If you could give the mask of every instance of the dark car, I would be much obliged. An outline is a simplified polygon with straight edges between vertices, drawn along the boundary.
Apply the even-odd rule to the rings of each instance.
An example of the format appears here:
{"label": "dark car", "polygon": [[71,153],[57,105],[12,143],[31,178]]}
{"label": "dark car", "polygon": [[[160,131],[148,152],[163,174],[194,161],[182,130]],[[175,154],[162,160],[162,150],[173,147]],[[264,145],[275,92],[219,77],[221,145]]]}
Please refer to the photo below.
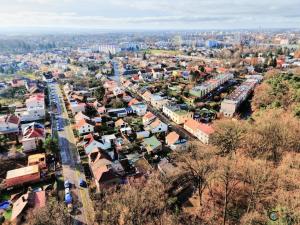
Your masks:
{"label": "dark car", "polygon": [[80,179],[79,182],[79,186],[85,188],[87,186],[86,181],[85,181],[82,179]]}

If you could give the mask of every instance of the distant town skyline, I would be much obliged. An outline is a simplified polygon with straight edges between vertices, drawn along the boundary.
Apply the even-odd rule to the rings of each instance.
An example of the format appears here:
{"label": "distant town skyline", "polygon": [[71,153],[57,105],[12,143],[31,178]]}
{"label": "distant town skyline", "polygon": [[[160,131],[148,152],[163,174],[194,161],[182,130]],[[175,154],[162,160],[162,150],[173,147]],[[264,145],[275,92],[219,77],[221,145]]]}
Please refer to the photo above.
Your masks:
{"label": "distant town skyline", "polygon": [[0,0],[0,30],[8,29],[13,30],[17,30],[21,28],[48,29],[58,28],[81,29],[99,29],[122,30],[126,29],[135,30],[158,30],[165,29],[169,30],[184,29],[237,29],[242,28],[246,29],[265,28],[300,28],[300,0],[294,0],[285,1],[275,0],[213,0],[186,0],[182,1],[176,0],[110,0],[108,1],[98,0]]}

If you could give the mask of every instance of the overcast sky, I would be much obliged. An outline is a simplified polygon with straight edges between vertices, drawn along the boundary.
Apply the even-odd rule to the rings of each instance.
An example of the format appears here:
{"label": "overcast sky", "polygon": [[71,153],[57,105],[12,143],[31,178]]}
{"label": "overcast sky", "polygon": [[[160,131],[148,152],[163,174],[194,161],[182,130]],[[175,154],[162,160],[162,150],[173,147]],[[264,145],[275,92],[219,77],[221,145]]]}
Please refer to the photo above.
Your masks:
{"label": "overcast sky", "polygon": [[57,27],[80,28],[118,29],[216,29],[257,28],[300,28],[300,0],[190,0],[0,0],[0,28],[37,27],[55,28]]}

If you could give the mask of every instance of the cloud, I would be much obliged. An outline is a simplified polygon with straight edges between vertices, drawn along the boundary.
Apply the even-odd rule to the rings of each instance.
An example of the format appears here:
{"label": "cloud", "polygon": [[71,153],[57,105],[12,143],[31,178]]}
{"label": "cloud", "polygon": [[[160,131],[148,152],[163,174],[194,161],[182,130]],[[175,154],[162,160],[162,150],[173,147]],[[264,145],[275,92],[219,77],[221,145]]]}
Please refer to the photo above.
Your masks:
{"label": "cloud", "polygon": [[19,4],[45,4],[43,5],[47,4],[64,3],[69,3],[73,1],[74,0],[16,0],[16,3]]}
{"label": "cloud", "polygon": [[0,0],[0,26],[4,27],[13,26],[35,26],[86,27],[109,28],[115,29],[122,28],[176,28],[180,29],[203,28],[240,28],[257,27],[261,26],[266,27],[300,27],[300,16],[299,12],[300,4],[300,0],[291,0],[287,1],[277,0],[188,0],[9,0]]}
{"label": "cloud", "polygon": [[166,23],[186,23],[207,22],[225,20],[231,20],[235,18],[227,16],[224,17],[216,16],[171,16],[149,17],[132,17],[114,18],[99,16],[81,16],[73,12],[57,13],[48,13],[32,12],[28,12],[24,12],[13,15],[8,13],[1,14],[0,19],[0,24],[11,24],[9,25],[17,24],[26,26],[31,25],[31,26],[44,25],[59,25],[57,24],[65,25],[69,25],[74,24],[81,25],[100,26],[103,24],[133,24],[140,23],[138,24],[159,23],[163,24]]}

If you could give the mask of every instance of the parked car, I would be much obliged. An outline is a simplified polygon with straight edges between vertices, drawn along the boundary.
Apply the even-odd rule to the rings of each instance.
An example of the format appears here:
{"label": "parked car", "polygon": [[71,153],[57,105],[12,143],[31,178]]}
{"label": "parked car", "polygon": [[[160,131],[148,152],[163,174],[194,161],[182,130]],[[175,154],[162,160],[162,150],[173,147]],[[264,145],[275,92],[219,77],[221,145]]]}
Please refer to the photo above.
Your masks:
{"label": "parked car", "polygon": [[86,181],[85,181],[81,178],[79,181],[79,186],[85,188],[87,186]]}
{"label": "parked car", "polygon": [[57,130],[59,131],[63,131],[64,129],[62,127],[58,127]]}
{"label": "parked car", "polygon": [[67,188],[71,188],[71,184],[67,179],[64,183],[64,187]]}
{"label": "parked car", "polygon": [[65,194],[70,194],[70,188],[65,188]]}

